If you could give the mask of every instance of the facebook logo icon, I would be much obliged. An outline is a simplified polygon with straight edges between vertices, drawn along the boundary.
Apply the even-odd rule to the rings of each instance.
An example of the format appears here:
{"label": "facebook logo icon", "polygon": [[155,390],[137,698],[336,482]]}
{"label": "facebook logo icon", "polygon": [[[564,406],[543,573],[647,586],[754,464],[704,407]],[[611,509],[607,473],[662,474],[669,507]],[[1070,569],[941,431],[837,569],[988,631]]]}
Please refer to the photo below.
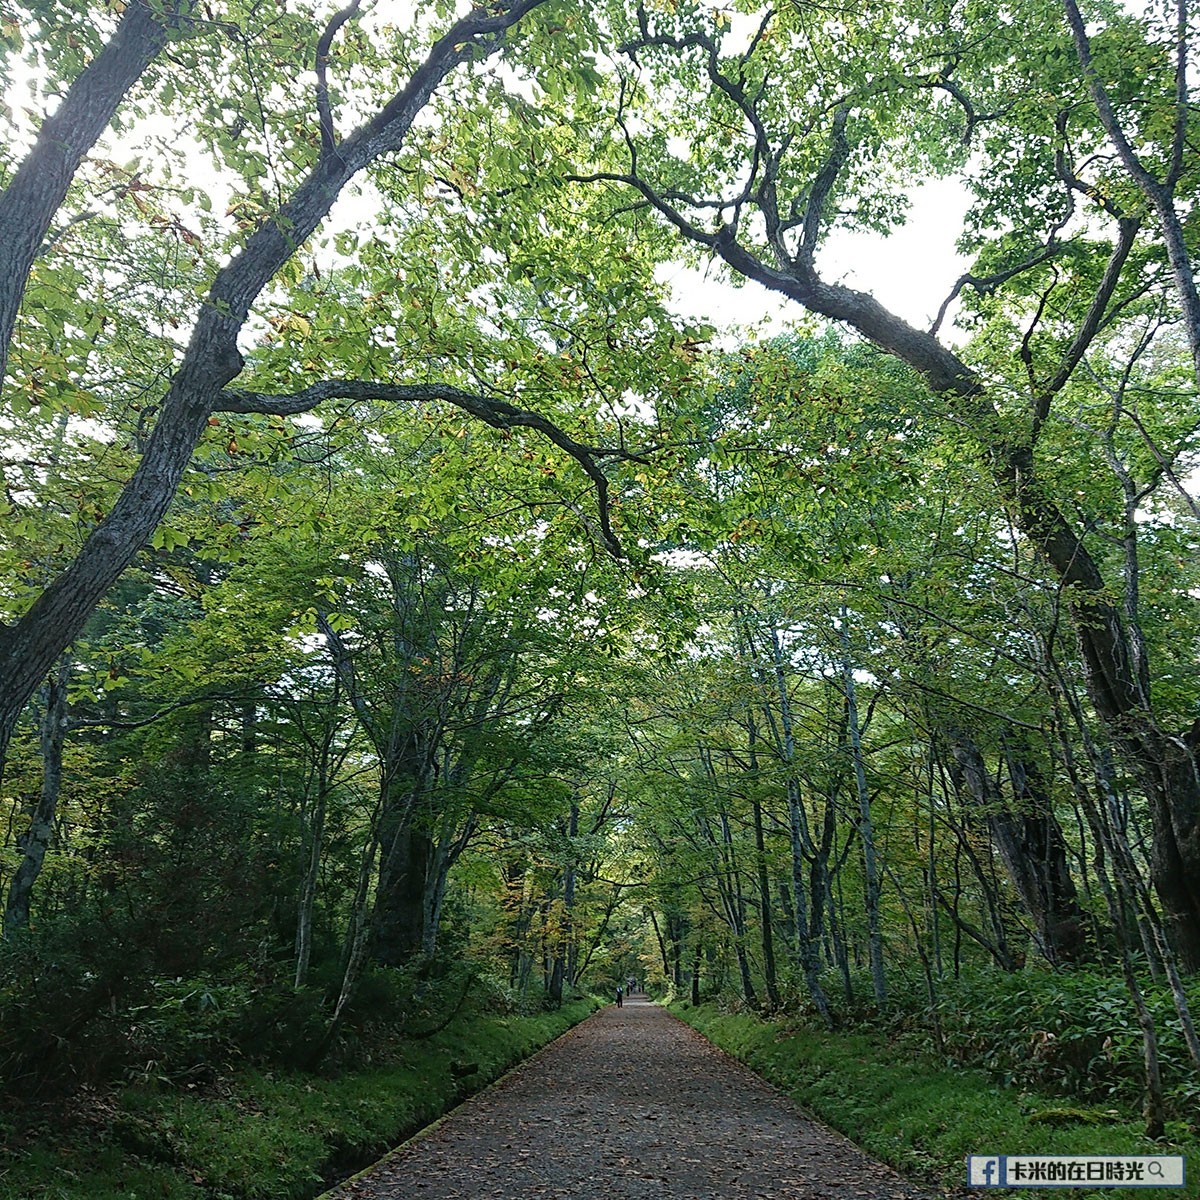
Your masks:
{"label": "facebook logo icon", "polygon": [[968,1185],[978,1187],[1004,1187],[1008,1186],[1005,1156],[969,1156],[968,1161]]}

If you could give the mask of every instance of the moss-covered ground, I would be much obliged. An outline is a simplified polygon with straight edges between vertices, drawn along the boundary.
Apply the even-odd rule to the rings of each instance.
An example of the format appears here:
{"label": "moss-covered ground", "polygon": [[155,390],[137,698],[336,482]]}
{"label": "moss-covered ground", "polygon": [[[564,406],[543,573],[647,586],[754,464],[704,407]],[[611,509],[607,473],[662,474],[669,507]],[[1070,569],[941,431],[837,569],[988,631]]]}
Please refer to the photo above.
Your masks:
{"label": "moss-covered ground", "polygon": [[384,1046],[371,1067],[330,1077],[297,1072],[248,1070],[225,1077],[210,1087],[152,1089],[144,1085],[127,1087],[81,1106],[74,1122],[21,1129],[0,1152],[0,1200],[309,1200],[337,1180],[366,1165],[594,1011],[597,1001],[582,998],[548,1014],[503,1016],[464,1016],[433,1037]]}

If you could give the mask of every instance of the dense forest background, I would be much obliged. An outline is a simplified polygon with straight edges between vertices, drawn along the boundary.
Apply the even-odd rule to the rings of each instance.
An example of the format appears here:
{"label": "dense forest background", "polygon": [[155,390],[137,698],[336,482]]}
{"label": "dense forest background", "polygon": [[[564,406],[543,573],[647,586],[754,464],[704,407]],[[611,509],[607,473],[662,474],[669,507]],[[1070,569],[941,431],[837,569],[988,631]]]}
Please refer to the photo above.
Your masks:
{"label": "dense forest background", "polygon": [[[985,1066],[999,1079],[1141,1111],[1151,1137],[1195,1122],[1200,1106],[1200,833],[1197,459],[1200,437],[1193,13],[1178,7],[882,1],[850,6],[512,1],[477,6],[64,1],[10,6],[0,23],[6,137],[0,151],[0,329],[5,371],[0,437],[1,1069],[17,1109],[137,1078],[167,1088],[211,1087],[235,1061],[331,1072],[359,1063],[386,1029],[429,1033],[468,1005],[515,1014],[635,980],[660,997],[787,1015],[821,1028],[907,1031],[943,1059]],[[920,328],[823,271],[845,230],[888,238],[930,178],[957,180],[969,209],[955,244],[966,265],[941,310]],[[666,279],[683,264],[787,299],[786,319],[772,331],[683,319]]]}

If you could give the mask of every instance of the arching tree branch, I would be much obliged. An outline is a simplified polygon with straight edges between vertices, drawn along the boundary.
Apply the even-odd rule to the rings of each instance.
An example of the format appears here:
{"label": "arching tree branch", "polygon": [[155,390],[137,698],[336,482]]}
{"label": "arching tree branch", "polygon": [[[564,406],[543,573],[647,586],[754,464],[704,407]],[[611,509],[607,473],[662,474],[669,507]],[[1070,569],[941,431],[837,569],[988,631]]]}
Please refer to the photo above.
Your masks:
{"label": "arching tree branch", "polygon": [[276,395],[227,388],[218,395],[213,411],[237,413],[265,413],[277,415],[292,415],[309,411],[325,400],[342,399],[391,403],[416,403],[438,401],[449,403],[497,429],[531,428],[537,431],[573,458],[590,478],[596,490],[599,526],[607,549],[617,557],[626,557],[622,545],[611,527],[608,498],[610,485],[599,463],[604,459],[631,459],[635,457],[622,449],[593,447],[578,442],[545,417],[498,398],[438,384],[397,384],[359,380],[325,380],[295,393]]}
{"label": "arching tree branch", "polygon": [[314,67],[317,80],[316,89],[316,105],[319,117],[322,155],[330,154],[335,148],[336,136],[328,90],[327,73],[332,42],[337,33],[358,11],[361,0],[352,1],[332,17],[317,45]]}

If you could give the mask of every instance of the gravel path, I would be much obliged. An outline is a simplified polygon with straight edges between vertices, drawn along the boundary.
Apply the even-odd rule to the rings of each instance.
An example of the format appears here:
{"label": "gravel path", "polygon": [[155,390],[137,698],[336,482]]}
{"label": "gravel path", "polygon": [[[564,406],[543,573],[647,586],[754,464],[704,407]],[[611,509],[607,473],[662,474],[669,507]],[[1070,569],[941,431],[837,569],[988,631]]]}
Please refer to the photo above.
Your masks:
{"label": "gravel path", "polygon": [[803,1116],[780,1093],[661,1008],[635,999],[600,1011],[364,1174],[327,1193],[330,1200],[527,1200],[825,1200],[924,1200],[925,1194],[873,1160],[841,1136]]}

